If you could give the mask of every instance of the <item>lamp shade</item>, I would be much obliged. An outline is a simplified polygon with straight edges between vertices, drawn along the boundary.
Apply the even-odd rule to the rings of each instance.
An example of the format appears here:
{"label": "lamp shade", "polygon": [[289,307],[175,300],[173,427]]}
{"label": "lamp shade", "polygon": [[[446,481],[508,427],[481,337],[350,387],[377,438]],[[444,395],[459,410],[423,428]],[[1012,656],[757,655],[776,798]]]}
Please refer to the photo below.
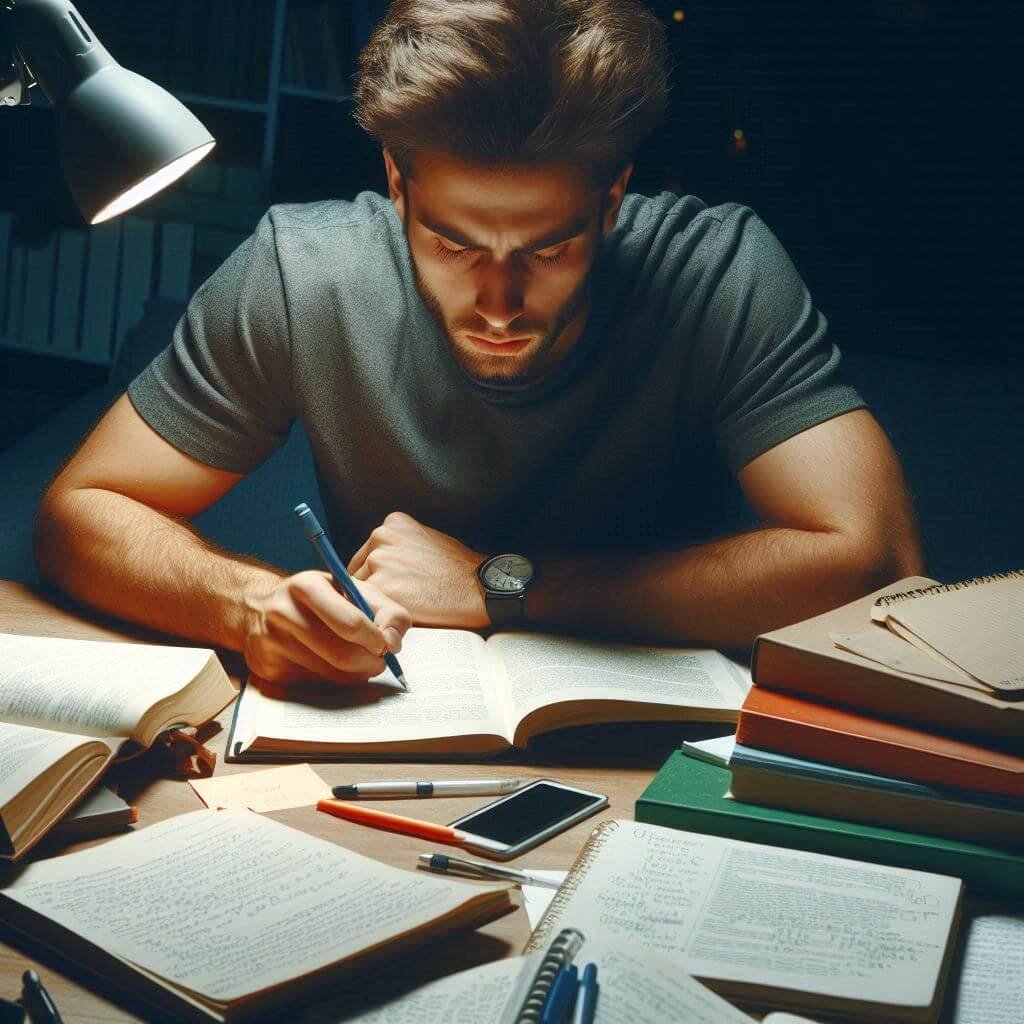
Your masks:
{"label": "lamp shade", "polygon": [[2,9],[15,49],[55,109],[58,150],[68,187],[87,222],[97,223],[122,213],[181,176],[213,148],[215,141],[196,116],[166,90],[117,63],[68,0],[6,0]]}
{"label": "lamp shade", "polygon": [[215,141],[199,120],[173,96],[149,80],[114,63],[89,76],[72,91],[57,110],[57,145],[65,179],[75,201],[88,223],[98,223],[133,207],[185,173],[213,148]]}

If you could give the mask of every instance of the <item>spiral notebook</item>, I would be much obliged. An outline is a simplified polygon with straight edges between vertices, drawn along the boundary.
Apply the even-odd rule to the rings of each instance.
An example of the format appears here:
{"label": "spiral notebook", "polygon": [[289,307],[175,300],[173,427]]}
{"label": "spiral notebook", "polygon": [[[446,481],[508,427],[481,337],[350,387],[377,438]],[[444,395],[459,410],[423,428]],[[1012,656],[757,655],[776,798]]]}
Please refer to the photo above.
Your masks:
{"label": "spiral notebook", "polygon": [[1008,700],[1024,700],[1024,569],[980,577],[949,584],[940,584],[883,596],[872,605],[871,617],[942,665],[966,673],[996,696]]}
{"label": "spiral notebook", "polygon": [[935,1022],[944,992],[960,913],[962,885],[956,878],[623,821],[603,822],[593,833],[527,945],[527,953],[544,947],[561,929],[572,928],[608,941],[629,941],[633,949],[669,956],[678,967],[722,996],[747,1005],[806,1013],[820,1012],[855,1020]]}

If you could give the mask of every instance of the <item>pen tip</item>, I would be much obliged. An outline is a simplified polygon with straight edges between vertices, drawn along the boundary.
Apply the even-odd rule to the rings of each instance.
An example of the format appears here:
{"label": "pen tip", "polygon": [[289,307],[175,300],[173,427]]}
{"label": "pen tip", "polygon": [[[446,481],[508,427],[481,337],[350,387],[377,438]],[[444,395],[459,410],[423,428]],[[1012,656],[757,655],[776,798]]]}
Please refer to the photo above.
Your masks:
{"label": "pen tip", "polygon": [[404,690],[408,691],[409,688],[406,680],[403,674],[398,674],[397,679],[400,684]]}

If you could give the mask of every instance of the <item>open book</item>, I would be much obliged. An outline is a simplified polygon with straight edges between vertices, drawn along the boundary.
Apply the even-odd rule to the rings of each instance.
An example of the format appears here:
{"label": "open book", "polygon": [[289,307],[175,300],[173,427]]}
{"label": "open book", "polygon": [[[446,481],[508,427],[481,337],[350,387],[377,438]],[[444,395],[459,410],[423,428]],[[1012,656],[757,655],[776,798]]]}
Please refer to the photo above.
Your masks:
{"label": "open book", "polygon": [[252,812],[200,810],[173,818],[84,851],[32,864],[11,884],[0,890],[0,921],[88,969],[102,980],[104,991],[136,992],[176,1020],[228,1020],[288,1004],[307,990],[387,952],[394,952],[455,928],[474,927],[514,909],[507,885],[483,887],[388,866]]}
{"label": "open book", "polygon": [[526,951],[543,948],[560,929],[569,927],[613,941],[628,941],[637,951],[666,954],[676,966],[725,997],[758,1006],[868,1020],[933,1022],[937,1017],[952,958],[963,888],[956,878],[623,821],[611,821],[597,827],[531,938]]}
{"label": "open book", "polygon": [[164,730],[183,725],[200,725],[211,719],[233,699],[235,691],[214,652],[208,649],[0,634],[0,857],[18,859],[40,839],[90,788],[128,740],[147,748]]}
{"label": "open book", "polygon": [[625,721],[735,721],[751,681],[745,669],[716,651],[610,645],[559,636],[503,632],[484,640],[474,632],[414,628],[406,634],[400,660],[410,687],[408,693],[380,685],[290,687],[283,696],[272,696],[251,677],[238,700],[228,748],[228,761],[324,758],[367,755],[396,756],[488,755],[523,746],[536,735],[566,726]]}

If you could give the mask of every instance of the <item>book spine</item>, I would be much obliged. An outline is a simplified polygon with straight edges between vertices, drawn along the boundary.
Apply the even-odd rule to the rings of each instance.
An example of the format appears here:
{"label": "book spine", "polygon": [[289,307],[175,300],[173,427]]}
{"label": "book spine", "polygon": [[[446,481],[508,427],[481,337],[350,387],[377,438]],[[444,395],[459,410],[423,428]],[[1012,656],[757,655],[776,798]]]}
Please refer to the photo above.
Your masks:
{"label": "book spine", "polygon": [[113,361],[117,359],[127,331],[141,320],[146,301],[152,293],[153,262],[155,226],[153,221],[125,215],[123,227],[122,262]]}
{"label": "book spine", "polygon": [[83,231],[67,229],[59,232],[58,241],[57,267],[51,338],[53,349],[58,352],[74,352],[77,348],[79,323],[82,311],[82,293],[87,237]]}
{"label": "book spine", "polygon": [[854,769],[909,778],[917,781],[977,790],[1003,796],[1024,797],[1024,771],[1015,771],[978,763],[901,743],[829,729],[813,723],[778,717],[745,709],[740,714],[737,730],[737,742],[754,748],[776,752],[813,761],[817,760]]}
{"label": "book spine", "polygon": [[928,683],[843,659],[798,648],[761,636],[756,639],[752,656],[752,678],[755,683],[768,688],[806,695],[842,706],[844,695],[856,694],[856,704],[845,702],[852,711],[880,714],[917,726],[926,723],[948,731],[970,731],[978,734],[1019,738],[1024,732],[1024,704],[1000,701],[985,694],[937,682]]}
{"label": "book spine", "polygon": [[187,302],[191,294],[191,275],[195,230],[192,224],[164,222],[160,230],[161,240],[158,285],[158,296]]}
{"label": "book spine", "polygon": [[109,364],[111,358],[111,343],[116,308],[118,265],[121,231],[121,219],[117,218],[91,227],[89,233],[85,296],[81,328],[81,353],[93,361]]}
{"label": "book spine", "polygon": [[9,261],[6,318],[4,333],[8,341],[21,343],[22,315],[24,291],[25,249],[23,245],[16,244],[11,247]]}
{"label": "book spine", "polygon": [[760,818],[751,818],[640,797],[636,804],[635,821],[728,838],[947,875],[961,879],[972,893],[1006,899],[1024,899],[1024,877],[1019,858],[1009,854],[1001,858],[998,851],[980,848],[978,853],[938,848],[924,843],[901,843],[889,837],[860,835],[856,830],[859,826],[824,828],[813,822],[807,824]]}
{"label": "book spine", "polygon": [[41,351],[47,350],[50,345],[50,334],[54,271],[56,252],[55,236],[51,234],[45,241],[27,247],[25,259],[25,293],[22,320],[22,340],[25,345]]}
{"label": "book spine", "polygon": [[0,212],[0,336],[4,333],[6,322],[5,316],[6,304],[6,298],[8,290],[8,275],[10,255],[10,244],[12,224],[12,214]]}
{"label": "book spine", "polygon": [[[863,786],[855,781],[824,780],[788,771],[773,771],[760,766],[739,766],[732,764],[730,791],[734,798],[742,803],[852,821],[903,831],[910,830],[961,841],[1014,848],[1024,843],[1024,803],[1016,808],[994,807],[935,796],[920,796],[876,786]],[[883,780],[898,785],[900,780]]]}

